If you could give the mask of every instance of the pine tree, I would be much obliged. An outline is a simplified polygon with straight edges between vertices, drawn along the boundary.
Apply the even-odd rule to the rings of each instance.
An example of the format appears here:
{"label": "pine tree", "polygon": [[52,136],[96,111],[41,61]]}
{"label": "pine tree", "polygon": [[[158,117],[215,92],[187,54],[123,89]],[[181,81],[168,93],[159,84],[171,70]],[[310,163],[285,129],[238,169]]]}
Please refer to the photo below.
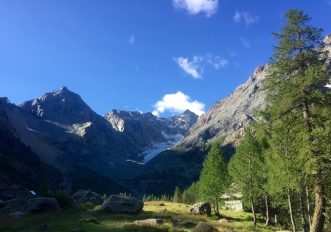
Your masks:
{"label": "pine tree", "polygon": [[225,163],[217,143],[212,144],[212,145],[204,162],[202,171],[200,175],[199,186],[199,190],[200,194],[203,199],[210,200],[213,202],[215,213],[218,216],[220,216],[219,209],[219,204],[220,198],[225,191],[229,184],[229,180],[228,176],[227,167]]}
{"label": "pine tree", "polygon": [[177,186],[176,186],[173,198],[173,202],[182,203],[183,201],[182,197],[182,193],[179,187]]}
{"label": "pine tree", "polygon": [[[308,148],[306,154],[307,162],[309,162],[311,169],[308,174],[314,180],[315,200],[314,214],[312,220],[310,231],[313,232],[323,231],[325,217],[324,213],[326,204],[324,196],[325,192],[325,180],[324,176],[329,170],[331,166],[329,160],[330,156],[322,146],[315,146],[325,140],[326,123],[321,123],[323,119],[320,115],[315,112],[314,108],[328,108],[330,103],[327,92],[323,90],[324,86],[329,82],[329,74],[327,69],[324,65],[326,56],[316,49],[321,40],[321,29],[314,28],[309,24],[310,18],[301,11],[293,9],[286,13],[287,23],[282,29],[280,34],[274,34],[275,38],[279,40],[278,44],[275,48],[270,74],[267,80],[266,87],[268,90],[268,117],[274,124],[278,121],[285,123],[290,123],[287,119],[292,118],[294,122],[290,122],[299,125],[304,125],[304,131]],[[325,165],[326,160],[330,165]]]}

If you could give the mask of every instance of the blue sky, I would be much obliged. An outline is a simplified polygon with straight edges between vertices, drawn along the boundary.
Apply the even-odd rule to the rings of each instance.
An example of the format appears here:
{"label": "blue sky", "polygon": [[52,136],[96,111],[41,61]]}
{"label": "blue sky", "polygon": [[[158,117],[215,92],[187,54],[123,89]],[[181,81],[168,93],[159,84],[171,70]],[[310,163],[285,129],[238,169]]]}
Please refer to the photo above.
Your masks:
{"label": "blue sky", "polygon": [[104,114],[112,109],[135,110],[157,113],[162,116],[180,112],[185,108],[190,108],[198,113],[203,113],[216,101],[228,95],[240,84],[246,81],[257,65],[267,63],[272,53],[272,32],[278,32],[285,21],[283,16],[286,11],[293,7],[301,9],[312,17],[312,24],[325,30],[324,34],[331,33],[331,0],[289,0],[285,1],[257,0],[111,0],[0,0],[0,96],[6,96],[13,102],[18,104],[64,86],[79,94],[97,113]]}

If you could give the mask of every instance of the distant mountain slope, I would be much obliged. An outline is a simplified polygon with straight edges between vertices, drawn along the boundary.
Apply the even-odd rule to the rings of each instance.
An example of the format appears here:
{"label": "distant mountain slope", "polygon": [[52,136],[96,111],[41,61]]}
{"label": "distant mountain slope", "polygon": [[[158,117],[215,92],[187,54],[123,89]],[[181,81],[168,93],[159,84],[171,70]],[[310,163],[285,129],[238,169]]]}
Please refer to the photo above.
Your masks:
{"label": "distant mountain slope", "polygon": [[124,134],[128,137],[138,146],[140,150],[138,158],[143,157],[143,162],[147,162],[163,151],[174,146],[188,131],[191,126],[196,122],[198,116],[188,110],[178,116],[174,116],[167,118],[159,118],[150,113],[144,113],[129,111],[113,110],[113,111],[105,115],[105,119],[112,125],[113,129]]}
{"label": "distant mountain slope", "polygon": [[17,138],[15,129],[12,126],[3,107],[4,104],[10,104],[7,98],[0,98],[0,176],[4,176],[8,178],[9,181],[32,189],[37,189],[42,183],[47,184],[51,188],[59,188],[64,181],[62,174],[58,170],[41,160],[30,148],[26,146]]}
{"label": "distant mountain slope", "polygon": [[[31,148],[30,152],[43,162],[59,172],[62,178],[66,180],[65,187],[75,189],[81,186],[88,186],[92,189],[102,189],[102,184],[107,191],[130,191],[121,185],[126,183],[122,180],[139,168],[139,164],[150,160],[164,150],[171,147],[186,134],[189,128],[196,120],[197,116],[191,112],[187,111],[181,115],[164,119],[156,117],[150,113],[143,114],[136,112],[128,112],[115,110],[103,117],[97,114],[82,100],[80,96],[65,87],[58,90],[45,94],[41,97],[28,101],[19,106],[10,103],[7,99],[3,99],[0,108],[5,116],[8,125],[12,125],[12,130],[15,135],[16,140],[24,146]],[[93,177],[97,180],[92,181]]]}

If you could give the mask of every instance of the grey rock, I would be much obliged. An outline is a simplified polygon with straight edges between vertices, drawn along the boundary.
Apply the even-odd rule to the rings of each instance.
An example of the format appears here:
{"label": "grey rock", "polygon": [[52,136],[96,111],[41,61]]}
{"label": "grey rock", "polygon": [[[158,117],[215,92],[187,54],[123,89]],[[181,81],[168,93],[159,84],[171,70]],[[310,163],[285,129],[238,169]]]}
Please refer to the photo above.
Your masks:
{"label": "grey rock", "polygon": [[134,221],[134,224],[144,226],[150,226],[155,227],[163,224],[163,220],[162,219],[158,219],[152,218],[151,219],[139,220]]}
{"label": "grey rock", "polygon": [[91,191],[92,190],[80,190],[78,191],[72,195],[72,198],[75,204],[79,206],[79,205],[84,204],[88,204],[99,205],[103,203],[102,199],[100,195],[96,193]]}
{"label": "grey rock", "polygon": [[17,211],[7,214],[11,217],[17,218],[22,217],[26,215],[26,212],[18,211]]}
{"label": "grey rock", "polygon": [[52,198],[42,197],[38,197],[30,200],[28,202],[27,212],[34,213],[44,213],[56,211],[60,209],[60,207],[56,199]]}
{"label": "grey rock", "polygon": [[60,207],[56,199],[52,198],[41,197],[38,197],[34,198],[20,198],[9,200],[4,202],[4,205],[0,211],[0,213],[10,214],[11,213],[17,212],[36,213],[43,213],[55,211],[60,209]]}
{"label": "grey rock", "polygon": [[194,232],[213,232],[217,231],[214,227],[209,224],[205,222],[199,222],[197,226],[195,227]]}
{"label": "grey rock", "polygon": [[10,214],[16,212],[24,212],[28,206],[28,200],[23,198],[18,198],[16,199],[12,199],[4,202],[4,206],[1,208],[0,213],[6,214]]}
{"label": "grey rock", "polygon": [[175,219],[171,220],[171,222],[173,227],[188,228],[192,228],[196,226],[197,224],[197,223],[190,221],[182,221],[180,220]]}
{"label": "grey rock", "polygon": [[99,210],[102,211],[113,213],[136,213],[142,210],[143,208],[143,202],[140,200],[136,198],[117,195],[112,195],[107,199],[106,199],[100,207]]}
{"label": "grey rock", "polygon": [[194,204],[190,209],[190,214],[197,215],[204,215],[204,214],[208,216],[211,216],[211,207],[210,203],[206,202],[201,202]]}
{"label": "grey rock", "polygon": [[217,221],[221,223],[225,223],[225,224],[230,222],[226,219],[224,218],[221,219]]}

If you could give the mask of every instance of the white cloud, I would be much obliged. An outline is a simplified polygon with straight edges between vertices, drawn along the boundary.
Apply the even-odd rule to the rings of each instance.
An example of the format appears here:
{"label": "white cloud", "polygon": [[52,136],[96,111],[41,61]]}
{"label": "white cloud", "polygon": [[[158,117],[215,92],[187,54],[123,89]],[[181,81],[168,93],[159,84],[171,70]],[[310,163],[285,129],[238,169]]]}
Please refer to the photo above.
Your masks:
{"label": "white cloud", "polygon": [[235,13],[233,17],[233,18],[236,23],[240,23],[241,21],[245,22],[246,26],[248,26],[253,23],[257,23],[255,22],[259,21],[259,17],[257,16],[252,16],[249,12],[245,12],[235,11]]}
{"label": "white cloud", "polygon": [[229,61],[226,59],[219,56],[215,56],[209,53],[208,53],[204,55],[196,55],[192,57],[192,59],[187,58],[185,57],[181,57],[173,58],[174,60],[182,70],[191,76],[195,79],[201,79],[204,71],[207,66],[210,66],[217,70],[226,66],[229,65]]}
{"label": "white cloud", "polygon": [[173,0],[173,6],[177,9],[183,9],[187,10],[190,14],[195,15],[203,12],[204,13],[205,13],[207,17],[209,17],[216,13],[218,6],[218,0]]}
{"label": "white cloud", "polygon": [[242,44],[243,47],[246,48],[250,48],[251,46],[250,42],[243,37],[240,37]]}
{"label": "white cloud", "polygon": [[205,57],[206,61],[217,70],[226,66],[229,65],[229,61],[227,59],[223,58],[222,58],[219,56],[214,56],[210,54],[207,54]]}
{"label": "white cloud", "polygon": [[195,55],[191,61],[187,58],[183,57],[174,58],[175,61],[183,71],[192,76],[193,78],[197,79],[201,78],[201,74],[203,71],[202,67],[200,63],[200,57]]}
{"label": "white cloud", "polygon": [[135,36],[133,35],[132,34],[129,38],[129,44],[131,45],[135,44],[136,40]]}
{"label": "white cloud", "polygon": [[157,102],[154,107],[155,108],[153,112],[154,115],[158,116],[166,111],[168,111],[174,113],[181,113],[185,111],[185,110],[189,110],[193,112],[198,115],[205,113],[204,108],[205,110],[205,104],[202,103],[198,101],[194,101],[187,95],[186,95],[180,91],[176,92],[178,93],[168,94],[164,95],[162,99],[162,100],[157,101]]}

